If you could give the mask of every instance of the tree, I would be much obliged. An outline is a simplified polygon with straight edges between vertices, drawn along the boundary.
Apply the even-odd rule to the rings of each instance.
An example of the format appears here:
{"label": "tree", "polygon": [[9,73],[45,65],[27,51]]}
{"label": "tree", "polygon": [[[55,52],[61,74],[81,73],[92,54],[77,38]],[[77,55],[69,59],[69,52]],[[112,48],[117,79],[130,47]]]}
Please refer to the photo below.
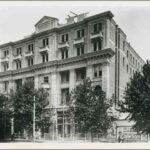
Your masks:
{"label": "tree", "polygon": [[9,98],[6,96],[2,94],[0,96],[0,140],[4,140],[10,136],[11,132],[11,121],[10,119],[12,115],[12,109],[11,111],[12,105],[12,104]]}
{"label": "tree", "polygon": [[33,127],[33,112],[34,96],[35,98],[35,113],[36,129],[41,129],[45,126],[51,125],[49,123],[49,118],[45,116],[45,108],[48,104],[48,94],[45,90],[41,88],[37,90],[35,89],[34,88],[34,82],[32,81],[28,81],[26,82],[16,90],[14,96],[12,96],[12,97],[14,104],[14,116],[15,128],[15,132],[18,132],[23,133],[24,130],[28,131],[29,134],[32,135]]}
{"label": "tree", "polygon": [[127,85],[124,95],[124,100],[123,100],[118,104],[120,107],[120,112],[127,113],[128,113],[128,117],[129,121],[134,121],[135,123],[133,127],[137,132],[143,133],[150,134],[150,64],[147,60],[147,63],[143,66],[143,70],[142,73],[138,72],[136,72],[130,80],[130,81]]}
{"label": "tree", "polygon": [[72,97],[74,107],[72,107],[71,111],[72,111],[75,117],[75,120],[77,127],[81,133],[91,133],[91,139],[93,142],[93,133],[99,133],[102,135],[106,134],[108,129],[111,127],[111,120],[110,116],[108,116],[107,110],[110,108],[111,104],[109,100],[107,99],[106,98],[106,93],[101,90],[100,86],[95,87],[97,88],[92,87],[92,83],[91,83],[90,79],[87,79],[83,81],[83,84],[78,85],[71,93],[71,99]]}

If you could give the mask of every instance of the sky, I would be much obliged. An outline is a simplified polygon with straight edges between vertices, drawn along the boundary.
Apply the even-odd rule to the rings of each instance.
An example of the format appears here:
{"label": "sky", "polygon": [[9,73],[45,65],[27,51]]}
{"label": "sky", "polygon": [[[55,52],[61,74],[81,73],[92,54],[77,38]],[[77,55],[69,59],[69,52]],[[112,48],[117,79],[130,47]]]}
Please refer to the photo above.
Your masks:
{"label": "sky", "polygon": [[29,35],[35,31],[34,25],[45,15],[58,18],[60,23],[65,23],[66,21],[67,15],[71,15],[70,10],[78,14],[88,12],[88,17],[89,16],[106,11],[111,11],[114,15],[114,19],[122,30],[127,34],[127,40],[141,57],[145,60],[150,59],[150,50],[149,46],[150,42],[150,2],[148,1],[141,2],[135,1],[77,1],[70,1],[72,2],[66,1],[19,1],[0,1],[0,45],[8,42],[22,39],[24,36]]}

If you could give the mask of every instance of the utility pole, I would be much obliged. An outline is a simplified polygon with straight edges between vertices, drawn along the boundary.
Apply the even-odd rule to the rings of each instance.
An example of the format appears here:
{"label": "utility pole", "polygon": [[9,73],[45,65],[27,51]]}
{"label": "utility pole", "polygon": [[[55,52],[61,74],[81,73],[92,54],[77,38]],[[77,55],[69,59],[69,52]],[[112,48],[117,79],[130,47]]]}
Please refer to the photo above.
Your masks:
{"label": "utility pole", "polygon": [[33,143],[35,140],[35,97],[34,95],[33,108]]}

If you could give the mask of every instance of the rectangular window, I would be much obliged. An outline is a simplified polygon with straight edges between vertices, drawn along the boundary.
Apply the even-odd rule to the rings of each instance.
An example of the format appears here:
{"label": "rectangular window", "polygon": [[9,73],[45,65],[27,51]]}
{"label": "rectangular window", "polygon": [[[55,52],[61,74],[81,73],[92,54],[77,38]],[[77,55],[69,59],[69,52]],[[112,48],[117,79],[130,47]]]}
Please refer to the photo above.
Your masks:
{"label": "rectangular window", "polygon": [[70,137],[71,135],[71,125],[72,127],[71,117],[69,112],[65,110],[66,111],[62,110],[64,111],[58,111],[57,114],[57,125],[58,133],[58,137],[64,137],[62,138],[66,137]]}
{"label": "rectangular window", "polygon": [[16,49],[16,54],[17,56],[22,54],[22,48],[20,47]]}
{"label": "rectangular window", "polygon": [[62,59],[66,58],[64,56],[64,50],[61,51],[62,57]]}
{"label": "rectangular window", "polygon": [[4,53],[4,57],[7,57],[9,54],[9,50],[5,50]]}
{"label": "rectangular window", "polygon": [[49,61],[48,54],[49,53],[42,53],[42,62],[44,63]]}
{"label": "rectangular window", "polygon": [[99,40],[94,40],[93,43],[93,47],[94,51],[97,51],[102,49],[102,43],[101,39],[97,39]]}
{"label": "rectangular window", "polygon": [[123,50],[125,50],[125,41],[123,41]]}
{"label": "rectangular window", "polygon": [[134,66],[134,61],[135,61],[133,56],[133,64]]}
{"label": "rectangular window", "polygon": [[33,44],[29,44],[28,47],[28,52],[33,52],[34,51],[34,47]]}
{"label": "rectangular window", "polygon": [[7,71],[9,68],[9,64],[8,63],[4,63],[4,71]]}
{"label": "rectangular window", "polygon": [[99,65],[95,65],[94,68],[94,78],[98,78],[102,77],[102,67],[99,63]]}
{"label": "rectangular window", "polygon": [[127,63],[127,74],[129,69],[129,68]]}
{"label": "rectangular window", "polygon": [[68,58],[68,50],[64,51],[66,52],[66,58]]}
{"label": "rectangular window", "polygon": [[125,58],[123,56],[123,66],[125,66]]}
{"label": "rectangular window", "polygon": [[43,47],[49,46],[49,38],[45,38],[44,40],[43,38]]}
{"label": "rectangular window", "polygon": [[77,47],[77,56],[81,55],[80,54],[80,47]]}
{"label": "rectangular window", "polygon": [[33,61],[33,57],[29,57],[28,59],[27,57],[28,67],[32,66],[34,62]]}
{"label": "rectangular window", "polygon": [[49,83],[49,78],[50,77],[46,76],[44,78],[44,83]]}
{"label": "rectangular window", "polygon": [[102,23],[97,23],[99,24],[95,24],[93,25],[94,33],[97,33],[101,31],[102,29]]}
{"label": "rectangular window", "polygon": [[21,63],[20,59],[19,61],[18,59],[16,62],[16,68],[17,70],[22,68]]}
{"label": "rectangular window", "polygon": [[18,89],[22,86],[22,79],[17,79],[19,80],[15,80],[17,90]]}
{"label": "rectangular window", "polygon": [[68,42],[68,34],[63,34],[61,37],[61,39],[62,43],[67,42]]}
{"label": "rectangular window", "polygon": [[65,72],[61,72],[61,83],[69,83],[69,71],[63,71]]}
{"label": "rectangular window", "polygon": [[61,105],[68,105],[69,103],[69,96],[68,98],[69,94],[69,88],[65,88],[67,89],[62,89],[61,92]]}
{"label": "rectangular window", "polygon": [[132,68],[130,68],[130,74],[132,74]]}
{"label": "rectangular window", "polygon": [[80,29],[82,30],[78,30],[77,33],[77,39],[80,38],[84,37],[84,29]]}
{"label": "rectangular window", "polygon": [[68,58],[68,50],[66,49],[61,49],[61,58],[64,59]]}
{"label": "rectangular window", "polygon": [[4,81],[4,91],[8,91],[8,87],[9,83],[8,81]]}
{"label": "rectangular window", "polygon": [[76,69],[76,80],[78,81],[82,80],[86,78],[86,68],[79,68],[81,69]]}
{"label": "rectangular window", "polygon": [[127,49],[127,59],[129,56],[129,51]]}
{"label": "rectangular window", "polygon": [[77,48],[77,56],[84,54],[84,45],[78,45]]}

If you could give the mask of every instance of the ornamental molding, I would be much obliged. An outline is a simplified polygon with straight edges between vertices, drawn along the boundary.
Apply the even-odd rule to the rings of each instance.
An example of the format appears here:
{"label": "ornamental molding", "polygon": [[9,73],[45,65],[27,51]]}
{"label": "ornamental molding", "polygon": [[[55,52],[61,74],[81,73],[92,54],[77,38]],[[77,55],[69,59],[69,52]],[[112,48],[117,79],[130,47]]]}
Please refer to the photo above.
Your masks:
{"label": "ornamental molding", "polygon": [[99,51],[88,53],[80,56],[72,57],[67,59],[61,60],[56,60],[45,63],[36,64],[32,66],[24,68],[17,70],[12,70],[4,72],[2,72],[0,73],[0,77],[10,76],[14,76],[20,74],[31,72],[34,74],[35,72],[40,71],[43,69],[48,69],[52,67],[57,67],[55,68],[62,66],[70,65],[75,63],[86,62],[89,60],[95,60],[103,58],[107,58],[105,59],[109,60],[109,58],[113,56],[116,53],[110,48],[106,49],[104,49]]}

